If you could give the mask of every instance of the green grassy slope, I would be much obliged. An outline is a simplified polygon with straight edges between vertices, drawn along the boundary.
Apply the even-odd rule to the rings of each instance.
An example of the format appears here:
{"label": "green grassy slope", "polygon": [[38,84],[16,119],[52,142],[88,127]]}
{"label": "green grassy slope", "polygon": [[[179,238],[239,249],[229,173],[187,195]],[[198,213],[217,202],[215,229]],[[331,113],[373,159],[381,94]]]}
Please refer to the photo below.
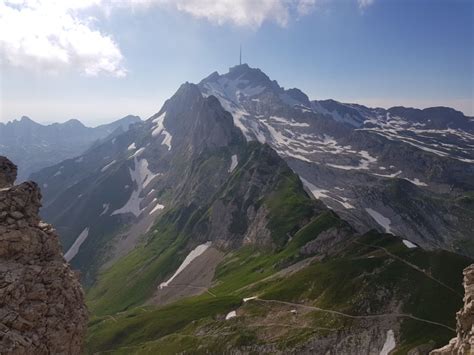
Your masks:
{"label": "green grassy slope", "polygon": [[[281,275],[272,278],[285,264],[282,260],[299,260],[297,245],[308,239],[316,238],[322,230],[342,222],[328,212],[313,220],[307,227],[300,230],[286,248],[273,252],[266,252],[248,247],[228,255],[217,270],[215,286],[210,290],[216,297],[207,294],[186,299],[162,308],[147,307],[134,309],[117,315],[97,318],[92,321],[88,338],[88,351],[93,352],[113,349],[117,353],[166,353],[206,351],[217,352],[225,351],[224,343],[233,348],[241,349],[246,347],[271,344],[280,350],[297,346],[314,337],[325,336],[335,328],[357,326],[356,321],[343,316],[314,311],[305,314],[298,322],[302,327],[280,331],[277,323],[275,331],[282,336],[268,336],[267,318],[282,311],[283,305],[253,301],[244,304],[241,298],[258,295],[259,299],[289,302],[314,306],[355,315],[381,314],[388,312],[387,305],[392,300],[397,299],[402,307],[398,311],[455,328],[455,312],[461,307],[462,299],[455,292],[462,293],[461,281],[462,269],[470,263],[469,259],[445,252],[433,252],[406,248],[398,238],[373,232],[349,241],[346,248],[336,256],[315,262],[288,276]],[[438,346],[443,344],[454,335],[449,329],[400,316],[401,338],[397,343],[399,353],[404,353],[415,346],[433,340]],[[398,259],[390,256],[376,246],[383,247],[391,253],[420,267],[456,291],[451,291]],[[224,316],[236,308],[241,315],[234,320],[225,321]]]}
{"label": "green grassy slope", "polygon": [[[156,223],[137,248],[101,273],[86,297],[93,315],[87,339],[88,353],[105,352],[124,354],[224,353],[232,349],[256,353],[303,349],[308,341],[316,339],[330,342],[339,331],[357,332],[383,318],[397,328],[397,352],[403,353],[417,345],[431,341],[440,346],[454,335],[455,314],[462,304],[462,271],[472,260],[451,253],[407,248],[398,237],[372,232],[359,236],[334,213],[308,197],[299,179],[268,147],[252,143],[241,153],[239,166],[205,204],[171,207]],[[143,306],[153,294],[157,286],[176,270],[192,247],[207,240],[220,241],[232,246],[223,250],[226,256],[216,269],[213,284],[208,293],[184,299],[166,306]],[[241,239],[251,222],[246,213],[250,205],[256,210],[264,207],[273,247],[241,244]],[[301,254],[301,248],[330,230],[344,231],[342,239],[331,254]],[[233,213],[225,226],[229,233],[217,234],[212,217],[213,208],[229,209]],[[202,161],[204,170],[212,169],[212,155]],[[226,313],[237,310],[238,317],[225,321]],[[253,296],[259,299],[244,303],[243,298]],[[298,311],[296,316],[289,311],[294,308]],[[382,318],[372,319],[373,314]]]}

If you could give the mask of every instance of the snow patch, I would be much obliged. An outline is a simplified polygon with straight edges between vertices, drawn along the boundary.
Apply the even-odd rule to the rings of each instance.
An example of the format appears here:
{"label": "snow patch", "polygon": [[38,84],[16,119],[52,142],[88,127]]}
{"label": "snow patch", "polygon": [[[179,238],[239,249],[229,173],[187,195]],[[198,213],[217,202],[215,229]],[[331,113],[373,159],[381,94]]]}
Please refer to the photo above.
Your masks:
{"label": "snow patch", "polygon": [[245,303],[251,300],[257,299],[257,296],[251,296],[253,297],[243,298],[243,302]]}
{"label": "snow patch", "polygon": [[[149,215],[151,215],[156,212],[156,211],[161,210],[165,208],[165,206],[160,204],[161,203],[157,203],[153,209],[149,212]],[[156,197],[155,199],[152,201],[156,201]]]}
{"label": "snow patch", "polygon": [[428,186],[428,184],[427,184],[423,182],[422,182],[417,178],[412,179],[404,178],[406,180],[418,186]]}
{"label": "snow patch", "polygon": [[275,121],[275,122],[287,125],[294,127],[309,127],[311,126],[307,123],[303,123],[297,122],[294,120],[287,120],[286,118],[274,116],[270,116],[270,119]]}
{"label": "snow patch", "polygon": [[158,173],[156,175],[150,171],[148,167],[148,161],[145,159],[138,160],[135,156],[134,161],[134,168],[129,170],[132,181],[137,184],[137,189],[133,190],[127,203],[121,208],[114,211],[111,215],[130,213],[134,214],[137,218],[141,213],[142,211],[140,207],[143,197],[140,196],[144,188],[157,176],[162,175]]}
{"label": "snow patch", "polygon": [[139,149],[131,156],[134,158],[139,157],[145,150],[145,148],[143,147]]}
{"label": "snow patch", "polygon": [[116,160],[111,161],[109,164],[108,164],[104,166],[101,170],[101,172],[105,172],[109,167],[116,163]]}
{"label": "snow patch", "polygon": [[413,243],[409,241],[404,239],[403,242],[404,245],[411,249],[416,248],[418,248],[416,247],[418,246]]}
{"label": "snow patch", "polygon": [[367,212],[378,224],[384,228],[386,233],[392,233],[391,228],[391,221],[390,219],[383,216],[383,215],[376,211],[370,208],[364,208]]}
{"label": "snow patch", "polygon": [[127,149],[129,151],[134,150],[136,149],[136,145],[135,142],[131,144],[130,144]]}
{"label": "snow patch", "polygon": [[344,170],[367,170],[369,169],[369,165],[376,162],[377,158],[376,157],[372,157],[367,151],[363,150],[359,151],[359,155],[363,158],[359,161],[359,166],[350,166],[331,164],[325,164],[328,166]]}
{"label": "snow patch", "polygon": [[400,170],[396,172],[391,174],[386,175],[382,174],[378,174],[374,173],[373,175],[374,175],[387,178],[394,178],[401,174],[403,172]]}
{"label": "snow patch", "polygon": [[89,232],[89,228],[87,227],[82,231],[73,244],[65,254],[64,257],[67,262],[70,262],[77,254],[79,250],[79,249],[88,236]]}
{"label": "snow patch", "polygon": [[233,154],[235,155],[232,155],[231,160],[231,164],[228,170],[229,173],[233,172],[235,168],[236,168],[238,164],[238,160],[237,155]]}
{"label": "snow patch", "polygon": [[164,126],[164,120],[166,116],[166,112],[163,112],[163,113],[152,121],[156,125],[153,127],[152,136],[155,137],[159,136],[164,134],[164,138],[160,145],[166,145],[168,148],[168,150],[171,150],[171,146],[172,136],[168,131],[167,132]]}
{"label": "snow patch", "polygon": [[302,181],[304,186],[308,188],[311,192],[313,196],[317,199],[325,198],[330,199],[340,204],[345,208],[347,209],[351,209],[355,208],[352,204],[348,203],[349,199],[344,197],[338,196],[334,197],[329,195],[330,191],[323,189],[321,189],[317,187],[305,179],[301,177],[300,176],[301,181]]}
{"label": "snow patch", "polygon": [[101,214],[98,216],[101,216],[105,214],[109,210],[110,206],[111,205],[107,203],[102,205],[103,209],[103,210]]}
{"label": "snow patch", "polygon": [[228,320],[236,317],[237,315],[235,310],[230,312],[226,315],[225,320]]}
{"label": "snow patch", "polygon": [[382,349],[379,354],[380,355],[388,355],[396,346],[395,338],[393,330],[388,330],[387,333],[385,342]]}
{"label": "snow patch", "polygon": [[211,242],[210,241],[203,244],[199,245],[189,253],[185,259],[170,279],[167,280],[167,281],[160,284],[159,287],[161,289],[168,286],[176,276],[180,274],[192,261],[203,253],[211,246]]}

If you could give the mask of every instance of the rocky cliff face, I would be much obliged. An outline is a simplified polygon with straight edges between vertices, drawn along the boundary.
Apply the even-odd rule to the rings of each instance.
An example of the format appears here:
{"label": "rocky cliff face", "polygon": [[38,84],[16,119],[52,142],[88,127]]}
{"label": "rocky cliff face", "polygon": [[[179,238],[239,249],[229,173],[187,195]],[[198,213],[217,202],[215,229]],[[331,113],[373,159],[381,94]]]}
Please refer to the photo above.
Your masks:
{"label": "rocky cliff face", "polygon": [[41,221],[38,215],[41,197],[38,186],[32,182],[27,182],[14,186],[17,168],[7,159],[0,156],[0,354],[80,354],[87,324],[87,312],[84,302],[83,292],[77,277],[66,263],[62,255],[58,237],[51,226]]}
{"label": "rocky cliff face", "polygon": [[464,302],[464,306],[457,314],[457,337],[452,339],[445,347],[435,350],[430,353],[432,355],[462,355],[474,353],[474,264],[472,264],[464,270],[464,285],[465,291]]}

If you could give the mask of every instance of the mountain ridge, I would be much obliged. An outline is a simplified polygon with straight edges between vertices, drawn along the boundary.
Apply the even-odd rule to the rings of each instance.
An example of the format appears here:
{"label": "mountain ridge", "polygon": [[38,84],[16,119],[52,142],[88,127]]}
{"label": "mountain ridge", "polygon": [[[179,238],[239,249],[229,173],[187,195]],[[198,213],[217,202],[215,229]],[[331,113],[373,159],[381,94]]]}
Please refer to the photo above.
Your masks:
{"label": "mountain ridge", "polygon": [[[268,85],[254,85],[237,75],[229,82],[212,74],[213,83],[183,84],[155,115],[115,137],[109,137],[81,155],[34,174],[46,197],[42,214],[59,229],[70,263],[81,271],[88,289],[87,302],[93,316],[87,341],[87,351],[190,353],[240,353],[378,353],[387,347],[402,353],[418,349],[432,349],[445,343],[454,335],[455,313],[462,303],[462,271],[473,259],[443,249],[459,251],[452,243],[469,241],[469,220],[472,216],[468,162],[416,148],[400,133],[393,142],[373,129],[383,129],[365,117],[361,131],[331,115],[315,113],[298,101],[298,91],[269,90],[267,78],[259,75]],[[402,129],[407,121],[383,115],[379,123]],[[432,234],[447,228],[446,240],[437,240]],[[389,177],[403,164],[403,178]],[[428,237],[420,240],[412,236],[415,228]],[[361,117],[380,112],[359,112]],[[433,173],[421,175],[420,168]],[[409,153],[415,161],[405,161]]]}
{"label": "mountain ridge", "polygon": [[111,134],[117,134],[122,130],[127,130],[130,124],[140,122],[140,117],[129,115],[115,121],[95,127],[87,127],[78,120],[72,119],[62,123],[55,123],[47,125],[40,124],[25,116],[18,120],[11,121],[7,123],[0,123],[0,153],[16,161],[19,167],[19,180],[25,180],[33,172],[80,154],[88,148],[95,142],[102,139]]}

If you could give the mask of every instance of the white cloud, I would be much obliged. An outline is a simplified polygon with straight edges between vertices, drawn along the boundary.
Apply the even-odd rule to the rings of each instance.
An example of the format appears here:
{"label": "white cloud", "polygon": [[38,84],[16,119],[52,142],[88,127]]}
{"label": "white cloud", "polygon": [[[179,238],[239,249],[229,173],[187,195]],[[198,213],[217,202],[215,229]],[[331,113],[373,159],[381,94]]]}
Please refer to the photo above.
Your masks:
{"label": "white cloud", "polygon": [[[315,7],[317,0],[210,0],[128,0],[134,5],[159,6],[174,9],[188,14],[199,19],[204,19],[212,23],[220,25],[227,23],[233,24],[239,26],[257,28],[261,26],[265,21],[273,22],[283,27],[287,25],[291,17],[297,15],[307,15]],[[116,0],[116,2],[123,5],[123,0]]]}
{"label": "white cloud", "polygon": [[374,2],[374,0],[357,0],[358,2],[359,8],[362,9],[363,9],[373,4]]}
{"label": "white cloud", "polygon": [[126,74],[123,64],[123,57],[118,46],[109,35],[104,34],[94,28],[91,19],[80,17],[80,11],[89,7],[100,4],[101,0],[5,0],[0,2],[0,55],[4,61],[10,65],[28,69],[57,73],[67,69],[73,68],[88,76],[95,76],[102,73],[120,77]]}
{"label": "white cloud", "polygon": [[273,21],[282,26],[286,26],[289,19],[289,6],[281,1],[269,0],[256,1],[246,0],[234,1],[236,0],[210,1],[188,0],[180,0],[173,3],[179,10],[188,13],[197,18],[204,18],[210,21],[218,24],[222,24],[228,22],[241,26],[260,27],[265,20]]}
{"label": "white cloud", "polygon": [[[118,77],[125,76],[124,58],[118,45],[109,34],[103,33],[94,26],[94,20],[85,16],[85,10],[94,7],[101,9],[109,16],[115,8],[133,9],[156,7],[174,10],[188,14],[198,19],[203,19],[219,25],[228,24],[256,29],[266,22],[272,22],[283,27],[287,26],[291,18],[305,16],[312,12],[318,6],[331,0],[0,0],[0,58],[9,65],[44,72],[59,73],[65,70],[74,69],[88,76],[96,76],[100,74],[106,74]],[[374,0],[357,0],[361,9],[372,4]]]}

